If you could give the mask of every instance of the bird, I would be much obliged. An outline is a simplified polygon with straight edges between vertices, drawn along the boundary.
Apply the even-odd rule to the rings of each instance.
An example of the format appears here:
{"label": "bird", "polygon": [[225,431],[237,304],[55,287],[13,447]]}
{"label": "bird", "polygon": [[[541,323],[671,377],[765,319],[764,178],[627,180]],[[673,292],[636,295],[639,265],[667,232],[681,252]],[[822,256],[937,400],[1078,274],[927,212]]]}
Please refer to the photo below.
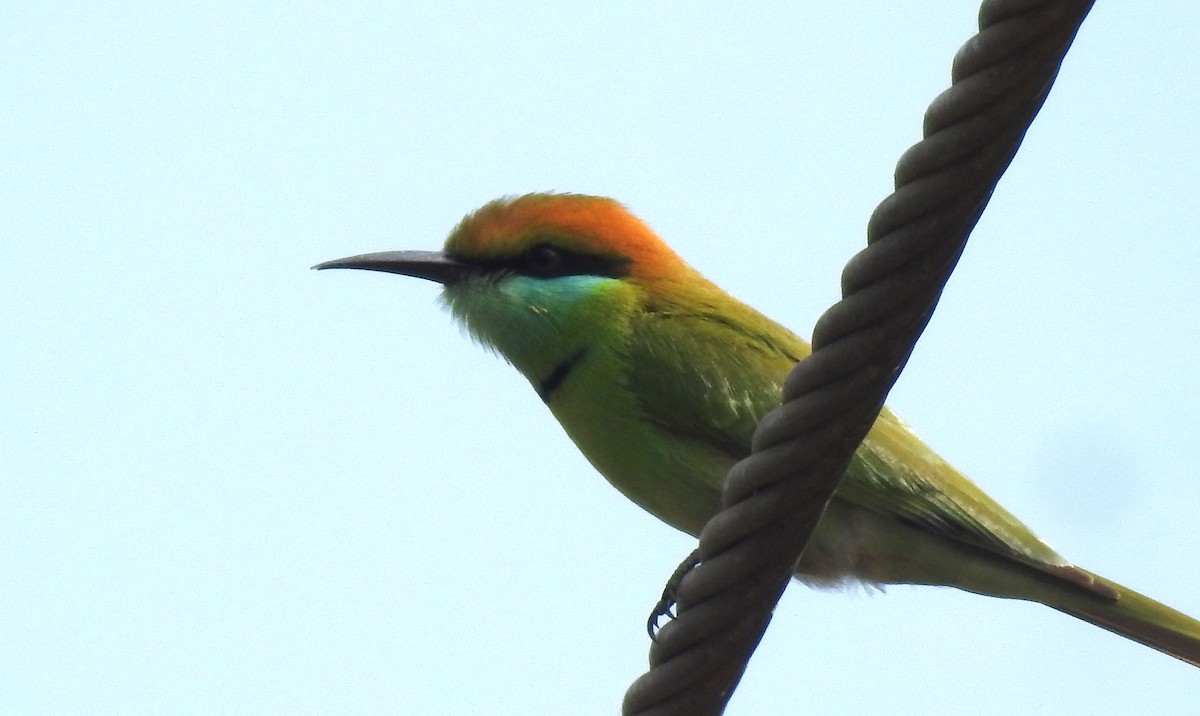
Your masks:
{"label": "bird", "polygon": [[[812,349],[801,337],[733,297],[690,266],[645,223],[614,198],[568,193],[534,193],[496,199],[466,216],[450,233],[441,251],[383,251],[327,261],[313,268],[370,270],[410,276],[442,284],[441,302],[474,340],[504,358],[524,376],[587,460],[626,497],[669,525],[695,536],[719,509],[723,479],[733,464],[750,454],[752,435],[760,418],[780,403],[784,378]],[[983,595],[1038,602],[1200,667],[1200,621],[1071,563],[919,439],[901,419],[884,406],[852,460],[793,571],[797,579],[813,587],[907,584],[947,586]]]}

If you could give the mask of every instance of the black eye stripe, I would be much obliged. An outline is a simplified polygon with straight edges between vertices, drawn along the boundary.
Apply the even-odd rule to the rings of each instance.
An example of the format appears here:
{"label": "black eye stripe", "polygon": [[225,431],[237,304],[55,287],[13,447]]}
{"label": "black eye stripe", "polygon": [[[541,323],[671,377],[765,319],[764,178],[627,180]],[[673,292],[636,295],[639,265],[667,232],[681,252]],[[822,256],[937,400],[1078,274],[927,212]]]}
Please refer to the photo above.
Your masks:
{"label": "black eye stripe", "polygon": [[546,279],[577,275],[597,276],[620,278],[628,275],[629,259],[618,256],[589,254],[569,250],[546,242],[534,245],[512,259],[479,261],[455,257],[459,260],[472,265],[481,273],[490,274],[508,273]]}
{"label": "black eye stripe", "polygon": [[629,261],[626,257],[580,253],[547,244],[540,244],[531,248],[524,256],[523,266],[513,266],[517,272],[536,277],[549,278],[576,275],[589,275],[619,278],[628,274]]}

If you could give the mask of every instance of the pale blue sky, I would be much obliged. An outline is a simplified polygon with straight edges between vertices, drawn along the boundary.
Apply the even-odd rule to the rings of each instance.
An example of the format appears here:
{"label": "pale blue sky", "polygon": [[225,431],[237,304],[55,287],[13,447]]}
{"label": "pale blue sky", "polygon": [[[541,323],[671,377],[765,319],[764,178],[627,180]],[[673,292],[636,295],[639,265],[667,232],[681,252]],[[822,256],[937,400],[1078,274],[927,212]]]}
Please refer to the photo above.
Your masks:
{"label": "pale blue sky", "polygon": [[[386,713],[611,714],[646,663],[645,615],[691,542],[629,504],[580,458],[522,377],[466,340],[437,306],[434,285],[394,276],[308,270],[318,261],[371,250],[436,247],[462,214],[499,195],[549,189],[608,194],[622,199],[710,278],[804,335],[837,295],[839,268],[861,245],[868,212],[888,193],[895,158],[918,137],[924,106],[947,85],[952,53],[975,29],[972,3],[720,3],[492,4],[444,3],[335,6],[289,3],[133,4],[11,3],[0,33],[0,533],[0,713]],[[934,446],[1074,561],[1200,616],[1200,482],[1196,478],[1200,247],[1200,83],[1194,70],[1200,5],[1098,2],[1015,164],[1002,183],[890,404]],[[729,713],[1194,713],[1199,671],[1043,607],[929,588],[890,588],[886,594],[816,592],[790,587]]]}

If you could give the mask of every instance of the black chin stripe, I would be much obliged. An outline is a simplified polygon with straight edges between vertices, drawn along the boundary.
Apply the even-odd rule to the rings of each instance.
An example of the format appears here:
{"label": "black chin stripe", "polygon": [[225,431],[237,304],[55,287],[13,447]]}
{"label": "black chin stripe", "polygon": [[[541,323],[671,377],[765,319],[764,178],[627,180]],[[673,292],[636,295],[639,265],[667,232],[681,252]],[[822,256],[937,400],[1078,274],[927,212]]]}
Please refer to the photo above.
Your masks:
{"label": "black chin stripe", "polygon": [[537,390],[539,397],[548,405],[553,393],[560,387],[575,367],[583,360],[587,352],[587,347],[580,347],[577,351],[556,366],[544,380],[538,385]]}

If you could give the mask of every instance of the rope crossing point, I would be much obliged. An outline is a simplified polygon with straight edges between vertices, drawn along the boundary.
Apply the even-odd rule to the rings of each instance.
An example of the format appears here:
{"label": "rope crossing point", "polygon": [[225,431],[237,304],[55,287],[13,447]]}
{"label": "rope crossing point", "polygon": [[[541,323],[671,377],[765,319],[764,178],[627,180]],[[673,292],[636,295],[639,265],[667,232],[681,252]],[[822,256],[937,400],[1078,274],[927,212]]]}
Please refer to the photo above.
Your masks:
{"label": "rope crossing point", "polygon": [[723,495],[725,508],[704,527],[697,552],[700,563],[683,576],[675,593],[678,617],[664,625],[650,651],[651,669],[630,685],[622,709],[627,716],[699,716],[722,713],[764,631],[795,564],[854,451],[865,436],[927,322],[970,233],[1052,85],[1061,62],[1094,0],[985,0],[980,11],[980,31],[960,49],[953,63],[951,88],[935,99],[925,114],[924,139],[904,153],[896,166],[896,191],[878,206],[868,224],[868,247],[850,260],[842,274],[843,298],[821,317],[813,331],[813,355],[796,366],[784,385],[784,405],[764,417],[755,434],[752,454],[730,470]]}

